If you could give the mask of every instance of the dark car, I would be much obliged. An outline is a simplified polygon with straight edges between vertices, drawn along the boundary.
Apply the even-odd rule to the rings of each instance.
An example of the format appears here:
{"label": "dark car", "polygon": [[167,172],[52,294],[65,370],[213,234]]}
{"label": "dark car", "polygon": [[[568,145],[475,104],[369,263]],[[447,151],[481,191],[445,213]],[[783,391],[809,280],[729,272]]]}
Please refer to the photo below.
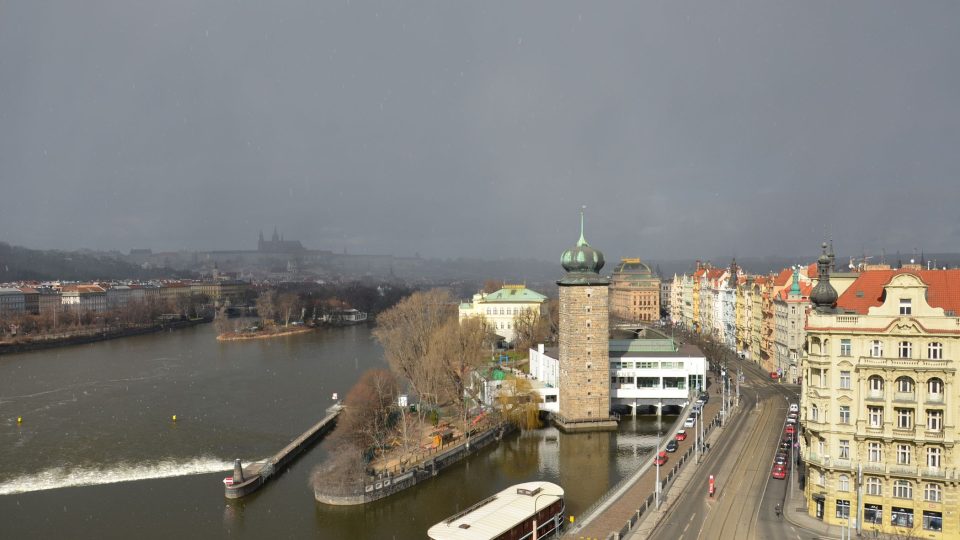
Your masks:
{"label": "dark car", "polygon": [[666,451],[672,453],[677,451],[679,445],[678,444],[676,440],[672,440],[667,443],[667,444],[665,448]]}
{"label": "dark car", "polygon": [[775,464],[778,465],[783,465],[785,466],[788,462],[788,457],[785,452],[780,452],[776,455],[775,460]]}

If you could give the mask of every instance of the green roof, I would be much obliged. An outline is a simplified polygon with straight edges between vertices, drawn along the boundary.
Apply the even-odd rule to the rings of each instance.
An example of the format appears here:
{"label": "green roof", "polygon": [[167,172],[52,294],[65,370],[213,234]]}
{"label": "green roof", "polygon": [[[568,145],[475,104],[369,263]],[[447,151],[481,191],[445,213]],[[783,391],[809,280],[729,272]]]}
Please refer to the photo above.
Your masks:
{"label": "green roof", "polygon": [[493,293],[486,295],[483,301],[487,302],[544,302],[548,297],[524,287],[505,287]]}
{"label": "green roof", "polygon": [[459,304],[459,309],[466,310],[470,310],[473,308],[473,304],[468,302],[464,302]]}

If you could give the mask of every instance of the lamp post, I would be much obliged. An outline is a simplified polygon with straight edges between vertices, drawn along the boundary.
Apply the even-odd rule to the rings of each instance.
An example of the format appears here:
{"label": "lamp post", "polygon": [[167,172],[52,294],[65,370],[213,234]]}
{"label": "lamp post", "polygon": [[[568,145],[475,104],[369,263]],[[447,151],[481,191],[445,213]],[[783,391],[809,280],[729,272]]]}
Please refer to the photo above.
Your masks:
{"label": "lamp post", "polygon": [[656,504],[656,508],[659,509],[660,505],[661,493],[660,470],[660,464],[659,455],[661,443],[661,438],[662,432],[658,431],[658,442],[655,453],[656,475],[656,487],[655,492]]}
{"label": "lamp post", "polygon": [[[546,495],[557,496],[557,494],[547,493],[539,493],[539,494],[535,496],[534,501],[534,514],[533,523],[532,540],[538,540],[538,531],[537,512],[536,505],[539,498]],[[554,523],[554,531],[556,531],[558,527],[558,523]]]}

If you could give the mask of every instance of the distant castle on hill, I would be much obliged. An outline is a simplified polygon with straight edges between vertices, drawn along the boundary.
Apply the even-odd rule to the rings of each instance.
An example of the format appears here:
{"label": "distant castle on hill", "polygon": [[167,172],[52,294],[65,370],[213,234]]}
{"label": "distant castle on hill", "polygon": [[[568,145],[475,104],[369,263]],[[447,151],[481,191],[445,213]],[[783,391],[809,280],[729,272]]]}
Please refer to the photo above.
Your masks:
{"label": "distant castle on hill", "polygon": [[257,251],[263,253],[271,253],[294,254],[306,251],[300,241],[293,240],[289,241],[284,240],[283,236],[279,234],[275,226],[271,240],[265,240],[262,230],[260,231]]}

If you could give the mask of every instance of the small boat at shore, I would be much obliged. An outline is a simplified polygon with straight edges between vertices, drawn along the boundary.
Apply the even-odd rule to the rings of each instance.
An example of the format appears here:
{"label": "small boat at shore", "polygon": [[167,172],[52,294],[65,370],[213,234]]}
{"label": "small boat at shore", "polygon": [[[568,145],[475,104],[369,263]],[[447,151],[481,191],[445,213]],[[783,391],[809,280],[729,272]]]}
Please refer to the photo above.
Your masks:
{"label": "small boat at shore", "polygon": [[426,533],[431,540],[528,540],[550,538],[558,536],[563,525],[565,512],[564,491],[560,486],[549,482],[534,481],[511,486],[432,526]]}

